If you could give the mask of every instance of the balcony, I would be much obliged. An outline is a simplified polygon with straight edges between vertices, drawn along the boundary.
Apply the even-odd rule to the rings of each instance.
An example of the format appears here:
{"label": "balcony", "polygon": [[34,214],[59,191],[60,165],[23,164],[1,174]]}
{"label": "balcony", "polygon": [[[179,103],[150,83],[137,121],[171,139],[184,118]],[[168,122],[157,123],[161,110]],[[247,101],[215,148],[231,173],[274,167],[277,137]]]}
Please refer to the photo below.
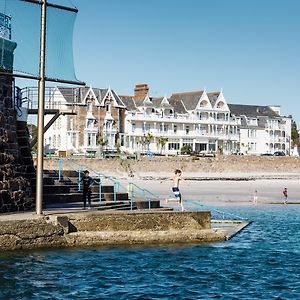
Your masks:
{"label": "balcony", "polygon": [[212,124],[218,124],[233,125],[237,125],[237,122],[232,120],[228,120],[222,119],[217,120],[213,118],[209,118],[201,119],[198,116],[194,115],[177,115],[163,116],[159,114],[148,114],[150,115],[139,113],[128,113],[126,117],[127,119],[128,120],[133,121],[156,122],[183,123]]}

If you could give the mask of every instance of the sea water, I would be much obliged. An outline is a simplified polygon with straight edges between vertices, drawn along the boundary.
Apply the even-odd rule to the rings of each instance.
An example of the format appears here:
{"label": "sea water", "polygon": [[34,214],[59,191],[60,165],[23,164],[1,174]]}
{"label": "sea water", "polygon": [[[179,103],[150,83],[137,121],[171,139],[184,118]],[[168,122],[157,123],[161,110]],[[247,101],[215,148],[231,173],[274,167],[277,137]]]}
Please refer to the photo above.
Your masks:
{"label": "sea water", "polygon": [[214,243],[199,244],[105,247],[81,248],[33,251],[1,252],[0,257],[0,299],[300,299],[300,205],[251,205],[240,207],[227,207],[222,209],[250,218],[254,222],[230,241]]}

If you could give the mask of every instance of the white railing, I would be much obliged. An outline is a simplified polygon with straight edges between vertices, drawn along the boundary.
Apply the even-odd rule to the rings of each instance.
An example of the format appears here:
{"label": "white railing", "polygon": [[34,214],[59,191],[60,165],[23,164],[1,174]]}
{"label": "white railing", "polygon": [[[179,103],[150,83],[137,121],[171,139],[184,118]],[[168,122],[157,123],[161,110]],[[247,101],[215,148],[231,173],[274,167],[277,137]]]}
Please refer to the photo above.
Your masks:
{"label": "white railing", "polygon": [[148,115],[146,114],[128,113],[126,117],[127,120],[134,121],[141,121],[148,122],[146,121],[161,122],[159,123],[166,122],[175,122],[173,123],[182,122],[184,119],[184,122],[188,123],[207,124],[215,124],[234,125],[238,125],[236,121],[230,120],[220,119],[222,120],[214,119],[215,118],[200,119],[199,117],[191,115],[183,115],[167,116],[163,116],[155,114]]}

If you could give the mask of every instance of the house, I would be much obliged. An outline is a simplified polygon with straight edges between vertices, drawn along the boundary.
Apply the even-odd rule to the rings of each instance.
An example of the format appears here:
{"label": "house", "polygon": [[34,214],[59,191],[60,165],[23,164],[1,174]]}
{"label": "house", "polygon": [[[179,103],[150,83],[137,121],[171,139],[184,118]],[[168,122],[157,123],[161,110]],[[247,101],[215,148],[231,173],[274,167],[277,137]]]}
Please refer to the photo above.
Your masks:
{"label": "house", "polygon": [[56,87],[45,105],[50,108],[72,109],[76,115],[61,115],[45,134],[45,145],[50,148],[71,153],[95,154],[99,149],[99,144],[105,145],[106,150],[113,151],[121,150],[132,153],[137,152],[149,152],[175,155],[179,153],[182,147],[189,146],[193,152],[220,152],[224,154],[240,153],[258,155],[264,153],[272,154],[279,149],[287,154],[291,154],[291,118],[280,115],[280,106],[267,106],[228,104],[222,91],[218,92],[208,92],[204,90],[188,92],[173,93],[170,97],[150,97],[149,88],[147,84],[135,85],[134,96],[120,96],[112,89],[102,89],[89,87],[79,88]]}
{"label": "house", "polygon": [[[65,151],[69,154],[74,153],[82,153],[94,155],[99,148],[98,144],[99,140],[106,141],[105,149],[112,150],[116,150],[116,146],[124,132],[124,120],[126,107],[118,95],[112,89],[98,89],[89,87],[77,88],[56,87],[47,101],[45,106],[48,108],[58,109],[63,112],[65,110],[73,110],[75,115],[61,115],[54,123],[45,134],[45,147],[51,149],[55,149],[59,151]],[[50,120],[51,116],[45,116],[45,124]]]}

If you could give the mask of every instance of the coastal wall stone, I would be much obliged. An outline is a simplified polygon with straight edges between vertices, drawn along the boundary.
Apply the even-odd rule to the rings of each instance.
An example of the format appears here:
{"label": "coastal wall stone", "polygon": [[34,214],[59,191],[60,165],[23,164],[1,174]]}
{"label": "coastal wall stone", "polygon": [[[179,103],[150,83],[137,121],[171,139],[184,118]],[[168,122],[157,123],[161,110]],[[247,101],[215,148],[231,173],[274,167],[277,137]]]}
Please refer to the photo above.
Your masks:
{"label": "coastal wall stone", "polygon": [[32,249],[99,245],[140,244],[167,243],[179,243],[223,241],[227,239],[224,233],[215,229],[211,229],[210,222],[210,212],[159,212],[154,213],[148,212],[143,213],[121,212],[112,213],[90,212],[85,212],[37,217],[30,216],[22,219],[18,219],[18,215],[12,216],[10,220],[4,220],[0,221],[0,250]]}
{"label": "coastal wall stone", "polygon": [[41,218],[37,219],[25,220],[20,220],[0,221],[0,249],[3,250],[33,249],[37,248],[58,247],[62,247],[67,245],[66,239],[64,236],[64,229],[61,225],[47,222],[47,218]]}
{"label": "coastal wall stone", "polygon": [[13,80],[12,76],[8,75],[0,75],[0,213],[6,212],[30,210],[33,206],[33,201],[31,197],[31,183],[35,181],[35,172],[29,142],[29,137],[27,129],[27,123],[18,121],[16,109],[14,105],[13,92],[12,86]]}
{"label": "coastal wall stone", "polygon": [[[117,176],[127,176],[128,170],[132,170],[136,177],[151,176],[155,177],[170,176],[175,169],[180,169],[184,172],[184,176],[198,176],[198,174],[206,175],[213,174],[246,174],[248,175],[252,173],[259,174],[300,173],[300,157],[291,157],[247,156],[226,156],[220,155],[216,157],[202,157],[196,159],[192,157],[155,157],[151,158],[143,157],[139,160],[128,159],[124,160],[118,159],[107,159],[73,158],[76,162],[94,170],[98,170],[106,174],[111,174]],[[44,162],[45,169],[58,169],[58,158],[46,158]]]}
{"label": "coastal wall stone", "polygon": [[171,230],[197,230],[210,229],[210,223],[211,215],[209,211],[203,212],[173,212],[134,212],[125,214],[121,212],[97,214],[86,214],[78,215],[80,214],[69,215],[69,220],[76,230],[77,231],[132,231],[141,230],[162,231]]}

